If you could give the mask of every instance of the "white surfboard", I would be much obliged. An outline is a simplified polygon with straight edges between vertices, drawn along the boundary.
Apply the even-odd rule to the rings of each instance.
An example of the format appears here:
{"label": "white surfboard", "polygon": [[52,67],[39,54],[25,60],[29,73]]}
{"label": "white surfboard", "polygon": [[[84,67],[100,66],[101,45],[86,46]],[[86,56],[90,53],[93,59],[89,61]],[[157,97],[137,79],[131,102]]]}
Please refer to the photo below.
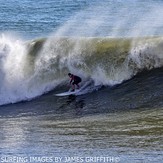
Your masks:
{"label": "white surfboard", "polygon": [[87,81],[80,89],[76,89],[75,91],[71,92],[70,90],[66,92],[55,94],[53,95],[58,96],[63,96],[76,95],[80,95],[88,93],[94,91],[92,90],[96,90],[98,88],[95,86],[93,86],[93,88],[89,86],[91,83],[91,81]]}
{"label": "white surfboard", "polygon": [[72,92],[71,91],[60,93],[54,95],[56,96],[65,96],[74,95],[78,95],[76,94],[80,92],[80,88],[79,90],[76,90]]}

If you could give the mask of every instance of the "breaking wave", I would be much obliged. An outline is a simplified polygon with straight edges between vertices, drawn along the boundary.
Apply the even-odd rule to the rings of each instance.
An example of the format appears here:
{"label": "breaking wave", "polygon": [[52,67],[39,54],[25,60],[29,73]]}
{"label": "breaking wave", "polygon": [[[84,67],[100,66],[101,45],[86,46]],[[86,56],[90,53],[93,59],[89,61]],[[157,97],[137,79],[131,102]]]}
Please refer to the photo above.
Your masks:
{"label": "breaking wave", "polygon": [[110,86],[122,83],[124,81],[130,79],[138,73],[145,70],[149,70],[163,66],[163,37],[131,38],[102,38],[80,37],[55,37],[33,40],[26,42],[22,40],[5,35],[1,35],[0,40],[0,67],[1,65],[0,74],[0,105],[11,103],[13,103],[24,100],[29,100],[56,88],[59,85],[66,85],[68,80],[67,73],[70,72],[80,76],[83,78],[83,84],[87,81],[91,81],[93,86],[101,85]]}

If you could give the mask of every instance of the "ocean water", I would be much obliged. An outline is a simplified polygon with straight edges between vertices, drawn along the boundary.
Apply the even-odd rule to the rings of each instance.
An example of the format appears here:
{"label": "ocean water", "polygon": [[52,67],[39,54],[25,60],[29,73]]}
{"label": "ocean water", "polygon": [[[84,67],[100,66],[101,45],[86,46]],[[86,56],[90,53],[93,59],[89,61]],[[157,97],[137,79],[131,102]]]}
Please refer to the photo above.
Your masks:
{"label": "ocean water", "polygon": [[[69,162],[105,162],[140,163],[144,162],[161,163],[163,159],[163,50],[163,1],[117,0],[103,0],[99,1],[95,0],[49,0],[45,1],[41,0],[37,1],[27,0],[1,0],[0,7],[0,162],[62,162],[60,163]],[[58,97],[54,94],[69,90],[69,80],[67,74],[69,72],[78,75],[83,79],[81,85],[84,89],[76,96],[70,96]]]}

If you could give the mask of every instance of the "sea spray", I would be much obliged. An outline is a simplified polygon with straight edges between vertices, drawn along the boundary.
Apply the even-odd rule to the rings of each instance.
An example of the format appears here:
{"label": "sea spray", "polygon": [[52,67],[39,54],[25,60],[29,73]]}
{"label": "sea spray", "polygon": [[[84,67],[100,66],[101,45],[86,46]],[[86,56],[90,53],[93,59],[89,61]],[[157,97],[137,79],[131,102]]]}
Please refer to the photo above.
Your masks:
{"label": "sea spray", "polygon": [[65,36],[72,37],[105,37],[114,38],[125,37],[129,37],[162,36],[162,30],[163,4],[157,2],[152,1],[152,3],[146,2],[142,2],[138,0],[136,4],[135,1],[118,1],[110,2],[112,1],[102,0],[104,1],[99,1],[81,10],[72,16],[67,19],[64,23],[55,30],[52,36],[57,37]]}
{"label": "sea spray", "polygon": [[0,92],[0,103],[7,102],[13,102],[18,99],[21,98],[21,94],[24,93],[23,88],[25,83],[24,78],[25,80],[24,66],[26,61],[25,56],[26,58],[26,49],[24,45],[23,47],[23,42],[20,40],[13,38],[9,36],[2,35],[0,39],[0,51],[1,59],[0,57],[1,67],[1,73],[0,75],[3,76],[0,80],[1,85],[0,86],[1,87]]}
{"label": "sea spray", "polygon": [[141,71],[144,69],[149,70],[154,68],[161,67],[163,66],[163,46],[162,48],[163,42],[163,38],[160,38],[156,37],[154,38],[148,38],[144,39],[136,38],[138,39],[133,39],[132,44],[132,48],[130,52],[130,54],[128,58],[134,63],[135,63],[135,68],[133,69],[137,68],[136,73],[139,71]]}
{"label": "sea spray", "polygon": [[33,67],[31,64],[31,59],[36,60],[34,58],[30,59],[31,56],[29,56],[30,49],[26,42],[20,39],[12,37],[13,36],[2,35],[0,39],[0,67],[1,65],[0,74],[0,105],[9,103],[13,103],[24,100],[28,100],[36,97],[54,88],[57,84],[61,82],[56,79],[50,79],[46,80],[48,75],[48,69],[46,69],[46,76],[43,72],[43,70],[44,64],[40,65],[36,64],[35,61],[33,63]]}

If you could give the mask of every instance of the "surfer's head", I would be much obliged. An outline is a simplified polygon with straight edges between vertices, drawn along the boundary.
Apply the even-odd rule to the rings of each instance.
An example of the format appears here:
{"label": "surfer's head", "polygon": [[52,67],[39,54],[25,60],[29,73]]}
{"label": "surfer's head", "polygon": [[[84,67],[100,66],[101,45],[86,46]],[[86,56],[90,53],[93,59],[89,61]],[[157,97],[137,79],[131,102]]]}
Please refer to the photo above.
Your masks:
{"label": "surfer's head", "polygon": [[68,73],[68,75],[70,78],[72,74],[70,73]]}

